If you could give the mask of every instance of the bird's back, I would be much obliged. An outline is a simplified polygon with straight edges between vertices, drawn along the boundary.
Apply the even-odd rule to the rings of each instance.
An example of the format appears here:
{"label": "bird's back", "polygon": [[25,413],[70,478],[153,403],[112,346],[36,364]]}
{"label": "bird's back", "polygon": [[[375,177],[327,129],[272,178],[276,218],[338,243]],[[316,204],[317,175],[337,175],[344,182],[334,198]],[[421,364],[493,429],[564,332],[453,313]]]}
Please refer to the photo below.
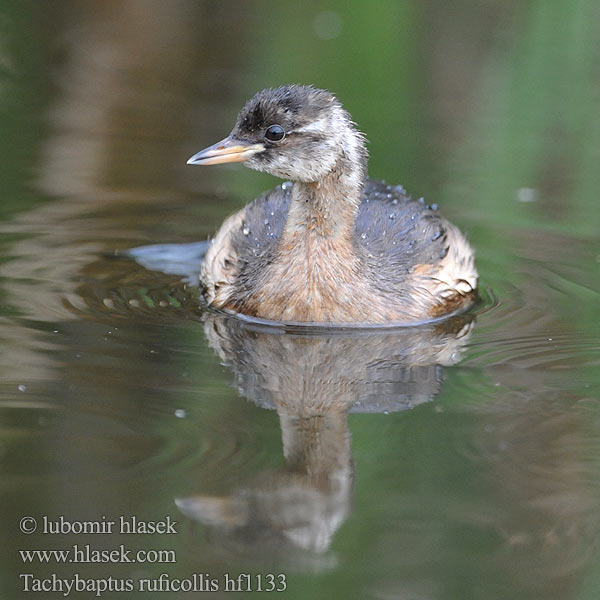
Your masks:
{"label": "bird's back", "polygon": [[[357,294],[372,294],[390,307],[386,320],[407,320],[424,319],[448,312],[448,303],[454,303],[458,309],[475,292],[477,281],[473,252],[460,231],[438,214],[436,205],[426,205],[422,199],[413,200],[401,186],[389,186],[384,182],[367,179],[363,191],[350,252],[354,252],[359,259],[363,285],[357,284]],[[204,263],[202,277],[206,286],[207,301],[217,306],[240,306],[246,298],[255,297],[264,275],[277,258],[279,241],[283,233],[290,205],[293,184],[286,183],[259,197],[226,221],[217,235]],[[370,321],[370,314],[364,314],[364,322]]]}

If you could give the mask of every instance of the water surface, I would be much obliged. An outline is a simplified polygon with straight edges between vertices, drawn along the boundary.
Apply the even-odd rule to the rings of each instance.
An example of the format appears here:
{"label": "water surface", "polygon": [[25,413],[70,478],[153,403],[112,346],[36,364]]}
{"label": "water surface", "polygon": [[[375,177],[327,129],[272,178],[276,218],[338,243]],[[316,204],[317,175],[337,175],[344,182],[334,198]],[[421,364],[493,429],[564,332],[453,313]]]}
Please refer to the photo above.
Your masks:
{"label": "water surface", "polygon": [[[593,599],[600,587],[600,394],[599,162],[597,6],[582,0],[567,8],[539,2],[449,6],[444,3],[307,3],[230,2],[8,3],[0,7],[1,189],[0,214],[0,392],[4,552],[2,580],[7,598],[60,596],[24,592],[19,573],[98,579],[188,578],[194,573],[218,580],[223,598],[225,574],[285,574],[289,598]],[[476,251],[484,301],[473,313],[442,323],[399,331],[313,332],[271,330],[202,311],[191,279],[110,257],[115,251],[155,243],[190,243],[207,239],[227,215],[278,181],[237,167],[192,168],[184,164],[190,155],[227,134],[242,103],[258,89],[292,81],[313,83],[336,91],[370,139],[370,172],[431,201],[467,233]],[[25,535],[18,530],[21,517],[84,520],[134,515],[142,520],[177,519],[176,536]],[[17,550],[70,548],[72,544],[176,551],[175,563],[24,564]],[[136,590],[132,597],[156,597]]]}

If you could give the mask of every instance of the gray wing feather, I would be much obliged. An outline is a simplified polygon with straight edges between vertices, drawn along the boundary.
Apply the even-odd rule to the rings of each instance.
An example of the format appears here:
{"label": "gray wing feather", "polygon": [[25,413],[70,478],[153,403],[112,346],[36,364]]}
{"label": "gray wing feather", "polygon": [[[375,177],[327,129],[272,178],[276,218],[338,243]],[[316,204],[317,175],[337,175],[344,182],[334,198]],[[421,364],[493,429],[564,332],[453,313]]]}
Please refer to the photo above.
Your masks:
{"label": "gray wing feather", "polygon": [[[407,194],[402,186],[390,186],[383,182],[368,179],[364,187],[362,200],[357,217],[355,243],[359,254],[375,286],[384,291],[401,291],[404,283],[416,265],[438,263],[448,251],[447,233],[444,220],[437,212],[435,206],[428,206],[421,200],[414,200]],[[274,258],[277,242],[282,235],[290,204],[292,184],[287,183],[259,197],[246,207],[242,224],[233,234],[232,245],[242,264],[239,283],[250,286],[257,274]]]}

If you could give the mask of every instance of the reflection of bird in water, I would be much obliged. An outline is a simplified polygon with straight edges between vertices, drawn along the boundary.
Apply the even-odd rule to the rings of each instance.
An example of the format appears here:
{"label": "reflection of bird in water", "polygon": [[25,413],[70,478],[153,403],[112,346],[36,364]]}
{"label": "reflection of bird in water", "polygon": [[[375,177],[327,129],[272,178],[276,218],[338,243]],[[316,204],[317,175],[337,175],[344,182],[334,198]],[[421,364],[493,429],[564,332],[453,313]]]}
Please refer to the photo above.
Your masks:
{"label": "reflection of bird in water", "polygon": [[436,325],[396,329],[340,331],[332,333],[285,333],[275,328],[250,325],[232,317],[206,313],[204,330],[209,343],[233,373],[240,392],[258,405],[276,409],[280,418],[285,466],[279,470],[260,473],[252,480],[230,494],[218,497],[202,495],[178,499],[177,504],[185,514],[206,524],[234,549],[286,552],[297,561],[310,560],[304,552],[317,553],[321,559],[312,558],[322,567],[329,565],[331,557],[322,556],[328,549],[335,533],[350,513],[354,475],[347,412],[386,412],[404,410],[430,400],[438,393],[443,379],[444,366],[459,362],[473,324],[468,315],[452,318]]}
{"label": "reflection of bird in water", "polygon": [[434,208],[408,197],[401,186],[393,187],[367,179],[367,149],[363,135],[356,130],[348,113],[331,93],[306,86],[289,86],[263,91],[250,100],[242,110],[229,137],[191,157],[188,163],[205,165],[242,161],[249,167],[295,181],[268,192],[225,221],[203,261],[201,275],[207,301],[213,306],[272,320],[304,322],[418,322],[466,307],[473,303],[478,278],[472,250],[458,229],[440,216]]}

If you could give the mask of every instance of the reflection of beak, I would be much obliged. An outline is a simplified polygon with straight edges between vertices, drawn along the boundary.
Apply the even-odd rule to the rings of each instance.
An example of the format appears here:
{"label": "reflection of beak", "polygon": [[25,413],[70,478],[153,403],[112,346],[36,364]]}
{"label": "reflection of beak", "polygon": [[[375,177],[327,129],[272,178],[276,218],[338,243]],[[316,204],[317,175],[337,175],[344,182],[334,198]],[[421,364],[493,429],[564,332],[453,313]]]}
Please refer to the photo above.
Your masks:
{"label": "reflection of beak", "polygon": [[208,165],[235,162],[242,162],[247,160],[258,152],[264,150],[263,144],[250,144],[235,139],[230,136],[203,150],[192,156],[187,162],[188,164]]}

